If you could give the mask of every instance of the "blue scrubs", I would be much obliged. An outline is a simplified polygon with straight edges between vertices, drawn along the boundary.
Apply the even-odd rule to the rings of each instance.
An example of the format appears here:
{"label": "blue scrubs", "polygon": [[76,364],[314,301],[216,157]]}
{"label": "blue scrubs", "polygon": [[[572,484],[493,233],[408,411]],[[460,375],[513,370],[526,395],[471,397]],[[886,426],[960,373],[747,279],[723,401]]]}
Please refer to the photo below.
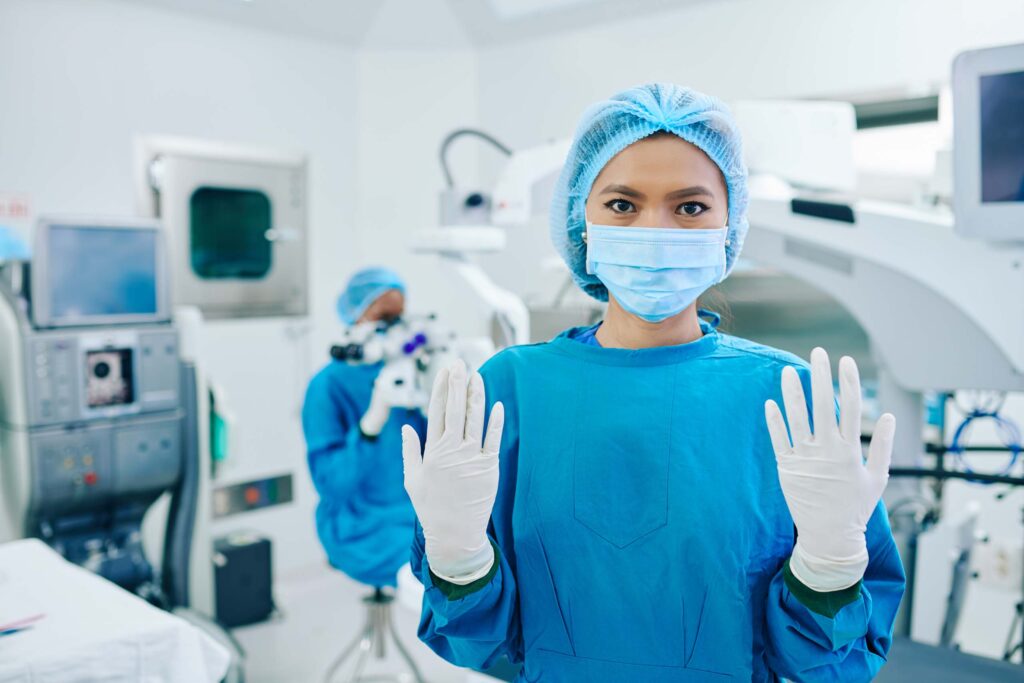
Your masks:
{"label": "blue scrubs", "polygon": [[398,569],[409,560],[408,549],[413,533],[414,513],[404,488],[400,429],[406,422],[424,434],[425,419],[418,410],[394,409],[380,435],[374,439],[368,439],[360,433],[359,421],[369,405],[373,383],[383,365],[351,365],[334,360],[311,380],[307,390],[302,415],[310,472],[320,500],[316,513],[317,532],[331,564],[359,582],[373,586],[395,586]]}
{"label": "blue scrubs", "polygon": [[412,570],[427,587],[419,635],[439,655],[458,665],[482,667],[504,655],[525,663],[518,682],[643,682],[801,681],[869,681],[885,661],[904,584],[903,571],[882,505],[869,521],[867,535],[870,563],[862,583],[838,594],[810,592],[787,572],[795,531],[780,486],[764,417],[765,399],[780,401],[781,370],[793,364],[809,385],[807,365],[789,354],[719,333],[703,322],[704,337],[686,345],[639,350],[601,349],[591,330],[572,329],[548,343],[505,349],[482,369],[489,403],[503,401],[506,411],[499,489],[489,531],[500,562],[490,576],[470,587],[455,587],[432,576],[425,560],[422,531],[417,524]]}

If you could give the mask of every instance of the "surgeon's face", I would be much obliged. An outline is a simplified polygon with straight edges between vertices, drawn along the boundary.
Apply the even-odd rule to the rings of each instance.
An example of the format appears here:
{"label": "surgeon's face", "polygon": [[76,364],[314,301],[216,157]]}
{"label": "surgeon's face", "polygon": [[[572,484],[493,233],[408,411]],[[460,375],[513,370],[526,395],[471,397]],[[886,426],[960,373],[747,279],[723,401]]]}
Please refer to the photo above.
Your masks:
{"label": "surgeon's face", "polygon": [[598,225],[673,228],[721,228],[727,224],[728,195],[724,179],[717,165],[700,149],[672,134],[662,133],[645,138],[629,146],[611,159],[598,175],[586,204],[586,220]]}
{"label": "surgeon's face", "polygon": [[393,289],[386,292],[376,299],[365,311],[357,322],[368,322],[389,321],[398,318],[404,313],[405,299],[403,294],[398,290]]}

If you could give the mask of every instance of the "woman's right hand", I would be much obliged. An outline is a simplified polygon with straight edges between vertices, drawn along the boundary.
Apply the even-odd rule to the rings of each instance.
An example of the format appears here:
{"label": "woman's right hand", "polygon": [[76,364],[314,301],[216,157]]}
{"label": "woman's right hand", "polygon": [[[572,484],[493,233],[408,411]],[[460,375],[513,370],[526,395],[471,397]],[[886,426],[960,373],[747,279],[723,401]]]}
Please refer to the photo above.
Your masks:
{"label": "woman's right hand", "polygon": [[485,576],[494,564],[494,552],[487,537],[487,528],[497,491],[499,475],[498,456],[504,419],[503,405],[499,402],[493,406],[484,439],[485,393],[482,377],[476,371],[470,376],[464,363],[459,360],[438,374],[434,383],[428,410],[426,445],[422,455],[420,440],[415,430],[407,424],[402,430],[405,487],[424,531],[428,564],[434,575],[451,583],[468,584]]}

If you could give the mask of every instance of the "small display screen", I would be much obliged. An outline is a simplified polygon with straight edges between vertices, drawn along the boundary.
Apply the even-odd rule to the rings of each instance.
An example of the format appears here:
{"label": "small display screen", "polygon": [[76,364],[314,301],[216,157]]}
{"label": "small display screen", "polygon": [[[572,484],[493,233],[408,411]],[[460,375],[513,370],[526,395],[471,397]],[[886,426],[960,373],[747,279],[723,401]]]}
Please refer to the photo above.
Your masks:
{"label": "small display screen", "polygon": [[89,408],[124,405],[134,403],[134,392],[132,354],[132,349],[104,349],[86,352],[86,403]]}
{"label": "small display screen", "polygon": [[1024,71],[1013,72],[981,76],[980,81],[981,146],[982,202],[1024,202]]}
{"label": "small display screen", "polygon": [[152,229],[133,229],[54,226],[49,231],[48,266],[51,312],[52,319],[70,322],[100,317],[154,315],[158,313],[157,286],[157,233]]}

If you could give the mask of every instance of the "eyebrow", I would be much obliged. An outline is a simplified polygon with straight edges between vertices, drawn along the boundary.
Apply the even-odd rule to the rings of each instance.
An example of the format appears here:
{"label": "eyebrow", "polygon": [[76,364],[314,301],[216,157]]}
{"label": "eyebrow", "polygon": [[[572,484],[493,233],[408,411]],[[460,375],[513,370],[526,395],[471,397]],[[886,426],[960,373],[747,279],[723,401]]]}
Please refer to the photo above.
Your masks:
{"label": "eyebrow", "polygon": [[640,199],[646,199],[645,195],[627,186],[623,185],[613,184],[605,187],[600,194],[621,194],[630,197]]}
{"label": "eyebrow", "polygon": [[694,186],[677,190],[667,195],[665,199],[680,199],[688,197],[701,195],[713,197],[714,195],[709,189],[703,186]]}
{"label": "eyebrow", "polygon": [[[701,195],[705,196],[714,197],[714,195],[708,188],[698,185],[674,191],[666,195],[666,199],[672,200]],[[613,184],[605,187],[600,193],[601,195],[608,194],[619,194],[638,199],[646,199],[645,195],[638,191],[625,185]]]}

